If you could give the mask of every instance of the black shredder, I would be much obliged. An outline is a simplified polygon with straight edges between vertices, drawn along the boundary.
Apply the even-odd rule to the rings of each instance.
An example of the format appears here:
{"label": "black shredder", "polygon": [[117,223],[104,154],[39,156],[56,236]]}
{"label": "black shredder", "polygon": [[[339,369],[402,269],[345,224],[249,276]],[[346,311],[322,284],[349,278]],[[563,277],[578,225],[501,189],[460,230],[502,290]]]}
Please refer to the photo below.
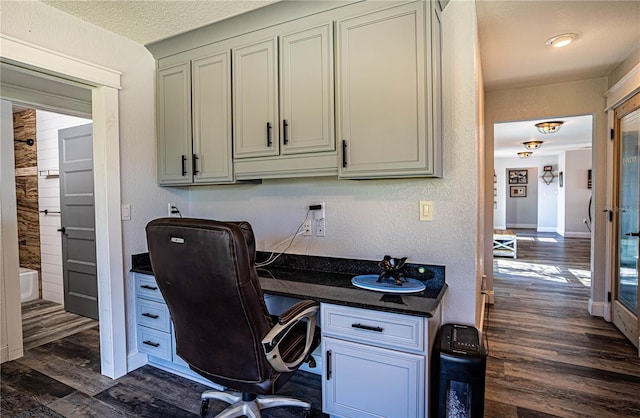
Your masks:
{"label": "black shredder", "polygon": [[440,329],[437,335],[432,356],[430,414],[431,418],[476,418],[483,417],[484,409],[485,375],[486,369],[486,352],[481,343],[478,330],[471,326],[456,324],[445,324]]}

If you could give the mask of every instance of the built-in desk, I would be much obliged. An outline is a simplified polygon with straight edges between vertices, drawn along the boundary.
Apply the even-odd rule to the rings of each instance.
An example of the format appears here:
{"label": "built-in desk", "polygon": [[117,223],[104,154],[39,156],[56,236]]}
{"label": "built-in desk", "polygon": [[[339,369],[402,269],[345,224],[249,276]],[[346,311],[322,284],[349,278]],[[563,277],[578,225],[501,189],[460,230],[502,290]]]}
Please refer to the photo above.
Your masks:
{"label": "built-in desk", "polygon": [[[316,352],[318,367],[311,371],[322,375],[323,411],[335,417],[398,416],[407,417],[424,417],[428,415],[430,353],[441,319],[440,303],[446,289],[444,266],[406,263],[405,275],[423,281],[427,289],[413,294],[389,294],[357,288],[351,284],[352,277],[361,274],[377,274],[381,271],[376,261],[295,255],[283,255],[269,266],[257,269],[262,289],[269,308],[275,314],[297,299],[312,299],[320,302],[321,348]],[[133,255],[133,270],[136,283],[138,350],[148,354],[150,364],[195,380],[204,381],[201,377],[190,371],[182,359],[176,356],[172,325],[163,320],[168,313],[155,283],[147,254]],[[267,258],[269,254],[258,252],[257,257],[258,262]],[[150,324],[150,317],[159,317],[158,325]]]}

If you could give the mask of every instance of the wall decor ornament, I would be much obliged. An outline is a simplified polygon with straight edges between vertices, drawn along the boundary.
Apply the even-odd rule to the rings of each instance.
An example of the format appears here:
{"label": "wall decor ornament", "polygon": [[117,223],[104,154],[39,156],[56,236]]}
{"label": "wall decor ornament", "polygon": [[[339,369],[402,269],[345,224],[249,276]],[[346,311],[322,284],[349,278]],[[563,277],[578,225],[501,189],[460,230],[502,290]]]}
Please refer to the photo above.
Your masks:
{"label": "wall decor ornament", "polygon": [[541,177],[541,178],[546,185],[550,185],[553,181],[556,176],[554,175],[552,171],[546,171],[546,169]]}
{"label": "wall decor ornament", "polygon": [[527,184],[528,182],[528,170],[510,170],[508,171],[509,179],[509,184]]}
{"label": "wall decor ornament", "polygon": [[526,197],[527,193],[527,186],[510,186],[510,197]]}

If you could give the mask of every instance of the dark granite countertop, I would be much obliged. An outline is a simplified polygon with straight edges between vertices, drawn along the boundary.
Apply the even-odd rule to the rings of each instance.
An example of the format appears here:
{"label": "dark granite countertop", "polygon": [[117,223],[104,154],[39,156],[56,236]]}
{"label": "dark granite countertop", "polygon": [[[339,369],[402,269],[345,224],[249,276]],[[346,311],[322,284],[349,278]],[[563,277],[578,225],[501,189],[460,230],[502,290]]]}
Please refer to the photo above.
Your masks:
{"label": "dark granite countertop", "polygon": [[[351,280],[354,276],[364,274],[378,274],[381,270],[378,266],[378,261],[362,260],[290,254],[283,254],[268,266],[257,268],[261,286],[265,293],[304,299],[311,299],[321,302],[427,317],[431,317],[439,305],[446,289],[444,266],[407,263],[404,269],[405,276],[421,280],[426,285],[426,289],[420,292],[408,294],[392,294],[361,289],[352,285]],[[132,255],[132,271],[147,274],[153,274],[148,253]],[[270,253],[257,252],[257,264],[267,259]]]}

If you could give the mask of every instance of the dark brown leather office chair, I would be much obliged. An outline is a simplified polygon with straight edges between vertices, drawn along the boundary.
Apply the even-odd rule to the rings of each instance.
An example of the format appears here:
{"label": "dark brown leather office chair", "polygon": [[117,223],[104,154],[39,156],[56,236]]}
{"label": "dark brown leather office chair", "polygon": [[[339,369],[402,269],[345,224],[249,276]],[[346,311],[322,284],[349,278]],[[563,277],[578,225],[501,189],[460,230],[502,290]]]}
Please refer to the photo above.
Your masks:
{"label": "dark brown leather office chair", "polygon": [[179,218],[161,218],[149,222],[146,228],[149,253],[155,278],[168,307],[174,325],[177,354],[187,362],[192,370],[215,383],[240,392],[207,391],[202,394],[201,415],[206,415],[209,399],[218,399],[232,404],[217,417],[233,417],[237,416],[260,417],[260,409],[278,406],[300,406],[308,413],[311,404],[293,398],[273,396],[286,382],[317,346],[319,338],[316,331],[316,318],[319,307],[317,302],[307,300],[298,302],[279,317],[275,324],[266,307],[255,267],[255,241],[251,225],[246,222],[221,222],[210,220]]}

